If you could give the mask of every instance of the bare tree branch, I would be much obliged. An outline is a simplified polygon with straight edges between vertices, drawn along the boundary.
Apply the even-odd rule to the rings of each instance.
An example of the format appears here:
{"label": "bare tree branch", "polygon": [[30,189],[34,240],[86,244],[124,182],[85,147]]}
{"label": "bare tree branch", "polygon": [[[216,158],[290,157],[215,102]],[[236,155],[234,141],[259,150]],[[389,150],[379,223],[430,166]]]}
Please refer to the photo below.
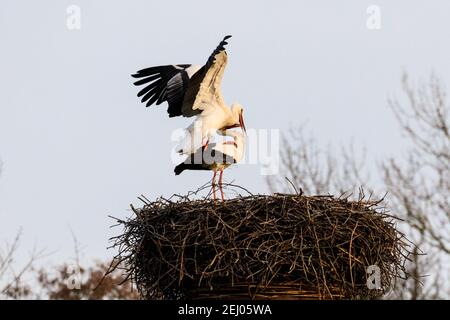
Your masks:
{"label": "bare tree branch", "polygon": [[450,225],[450,109],[443,86],[435,76],[431,76],[428,84],[423,84],[417,87],[413,87],[405,74],[403,80],[403,89],[408,102],[406,105],[397,99],[391,99],[390,104],[406,137],[411,143],[411,147],[406,157],[402,162],[391,158],[383,164],[384,181],[390,188],[396,207],[403,216],[409,221],[411,226],[417,233],[422,234],[426,244],[450,256],[450,228],[441,227]]}
{"label": "bare tree branch", "polygon": [[31,271],[36,261],[42,257],[44,253],[44,250],[38,251],[35,246],[28,258],[22,266],[17,269],[16,270],[15,257],[20,246],[20,241],[22,234],[21,229],[16,235],[11,244],[6,243],[5,248],[0,250],[0,296],[3,296],[16,299],[28,295],[31,289],[22,281],[25,274]]}
{"label": "bare tree branch", "polygon": [[[444,262],[450,259],[450,206],[450,108],[443,85],[435,75],[431,75],[428,83],[413,87],[406,74],[402,78],[403,90],[406,99],[401,100],[394,98],[389,99],[389,103],[405,137],[411,146],[403,159],[388,159],[381,164],[381,177],[389,194],[392,211],[406,222],[400,226],[426,254],[422,253],[414,257],[409,266],[410,273],[414,275],[410,280],[399,282],[390,298],[403,299],[429,299],[450,296],[450,271],[446,271]],[[306,193],[315,194],[353,192],[362,185],[368,191],[371,182],[365,160],[365,152],[355,152],[354,145],[342,149],[340,153],[329,147],[321,149],[312,135],[306,135],[304,126],[292,130],[283,137],[283,146],[281,157],[281,177],[268,177],[267,182],[272,192],[280,191],[288,192],[288,187],[282,177],[286,176]]]}
{"label": "bare tree branch", "polygon": [[287,135],[282,135],[282,146],[280,176],[269,176],[267,182],[269,187],[272,192],[288,192],[289,187],[283,177],[287,177],[295,185],[300,188],[307,194],[323,194],[332,193],[336,194],[351,193],[355,193],[361,186],[370,192],[373,190],[369,187],[370,177],[365,166],[366,151],[360,152],[356,152],[353,142],[349,147],[342,146],[337,154],[330,145],[323,149],[318,146],[318,142],[314,138],[312,134],[307,134],[304,125],[290,130]]}

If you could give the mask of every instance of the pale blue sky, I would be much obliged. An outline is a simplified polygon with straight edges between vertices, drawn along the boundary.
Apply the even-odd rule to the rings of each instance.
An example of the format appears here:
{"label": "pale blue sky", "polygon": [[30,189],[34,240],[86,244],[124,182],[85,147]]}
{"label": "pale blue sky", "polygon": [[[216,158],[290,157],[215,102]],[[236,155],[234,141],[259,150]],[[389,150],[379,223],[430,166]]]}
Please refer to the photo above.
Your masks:
{"label": "pale blue sky", "polygon": [[[432,70],[445,80],[450,80],[450,19],[450,1],[221,1],[157,1],[55,0],[32,1],[2,0],[0,15],[0,157],[4,165],[0,181],[0,241],[11,239],[20,226],[24,229],[23,249],[31,248],[34,243],[54,253],[48,259],[58,261],[73,256],[72,227],[82,245],[85,259],[110,256],[114,252],[106,252],[107,239],[119,230],[108,230],[112,222],[106,215],[126,217],[130,201],[136,203],[136,196],[144,194],[151,199],[195,189],[210,178],[210,173],[174,175],[170,155],[173,144],[170,140],[172,130],[188,125],[191,119],[167,119],[165,106],[146,109],[137,98],[130,74],[146,66],[177,63],[203,63],[224,35],[233,34],[228,47],[229,61],[223,84],[225,98],[228,103],[239,102],[245,107],[246,127],[287,130],[289,126],[306,122],[322,143],[340,144],[354,138],[368,148],[368,161],[371,165],[386,155],[398,155],[404,144],[386,101],[389,94],[399,93],[401,71],[406,69],[413,78],[426,78]],[[229,171],[225,176],[255,192],[267,192],[265,181],[256,165],[244,165]],[[66,27],[66,9],[71,3],[81,7],[81,31],[68,31]],[[381,8],[381,29],[374,31],[366,28],[366,9],[373,3]]]}

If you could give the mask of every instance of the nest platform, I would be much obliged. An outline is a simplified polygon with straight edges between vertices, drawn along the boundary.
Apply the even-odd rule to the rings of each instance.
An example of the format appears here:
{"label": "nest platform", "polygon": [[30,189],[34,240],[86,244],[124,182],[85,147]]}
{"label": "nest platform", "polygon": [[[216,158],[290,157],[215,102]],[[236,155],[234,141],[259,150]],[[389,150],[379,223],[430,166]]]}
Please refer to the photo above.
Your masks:
{"label": "nest platform", "polygon": [[[345,197],[321,196],[306,196],[298,194],[243,195],[223,202],[207,199],[194,200],[187,196],[174,196],[170,199],[160,198],[154,202],[142,197],[143,207],[133,208],[134,216],[126,220],[115,219],[124,230],[119,236],[112,238],[114,248],[118,250],[116,259],[126,266],[125,272],[133,281],[144,299],[372,299],[379,298],[390,289],[397,279],[406,277],[405,263],[408,258],[410,242],[396,228],[396,218],[386,213],[380,201],[360,200],[352,201]],[[368,288],[367,282],[368,266],[378,266],[382,285],[378,289]]]}

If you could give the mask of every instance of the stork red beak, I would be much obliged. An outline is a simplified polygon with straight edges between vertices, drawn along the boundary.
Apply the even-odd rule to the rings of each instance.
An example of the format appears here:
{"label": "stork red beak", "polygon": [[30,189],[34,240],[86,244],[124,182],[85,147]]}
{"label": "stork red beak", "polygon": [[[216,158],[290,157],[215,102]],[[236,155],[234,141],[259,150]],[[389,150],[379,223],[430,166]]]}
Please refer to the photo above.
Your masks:
{"label": "stork red beak", "polygon": [[241,128],[244,132],[246,135],[246,130],[244,122],[242,113],[240,113],[239,118],[239,123]]}

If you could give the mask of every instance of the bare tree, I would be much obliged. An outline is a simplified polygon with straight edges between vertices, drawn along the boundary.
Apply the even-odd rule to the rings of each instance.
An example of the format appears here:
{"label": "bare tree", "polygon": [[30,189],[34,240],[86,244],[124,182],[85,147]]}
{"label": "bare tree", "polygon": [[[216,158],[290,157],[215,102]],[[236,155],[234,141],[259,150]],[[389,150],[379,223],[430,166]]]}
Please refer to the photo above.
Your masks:
{"label": "bare tree", "polygon": [[[414,250],[416,254],[409,263],[409,271],[412,276],[408,281],[399,281],[389,298],[398,299],[428,299],[448,297],[448,288],[450,280],[449,271],[444,268],[450,257],[450,107],[446,100],[445,90],[436,77],[432,76],[428,84],[417,87],[412,86],[405,75],[403,79],[403,88],[406,95],[406,103],[397,99],[390,99],[390,104],[405,136],[412,146],[403,160],[391,158],[381,164],[381,175],[375,178],[384,182],[384,191],[388,191],[391,212],[405,220],[398,225],[417,246]],[[365,152],[356,152],[352,143],[349,148],[342,147],[338,152],[330,147],[320,148],[316,139],[310,134],[306,134],[303,126],[283,136],[283,146],[281,157],[281,176],[268,178],[267,182],[271,191],[289,191],[289,186],[283,177],[287,177],[307,194],[338,194],[354,191],[361,186],[367,190],[373,190],[373,185],[368,173],[369,169],[365,162]]]}
{"label": "bare tree", "polygon": [[17,263],[16,258],[20,248],[21,231],[19,231],[13,241],[0,248],[0,299],[59,299],[70,300],[93,299],[139,299],[139,293],[125,277],[120,266],[111,266],[110,264],[98,261],[89,266],[82,266],[80,262],[80,245],[73,231],[71,231],[74,243],[75,256],[73,260],[54,267],[37,268],[36,261],[44,256],[43,251],[33,250],[26,261],[21,264]]}
{"label": "bare tree", "polygon": [[[88,300],[111,299],[139,299],[139,294],[130,281],[125,278],[121,265],[114,265],[99,261],[95,261],[93,264],[81,263],[82,246],[74,231],[69,226],[72,237],[74,248],[74,255],[72,259],[55,267],[45,268],[34,271],[38,285],[34,291],[28,295],[36,299],[69,300]],[[114,259],[113,263],[116,263]]]}
{"label": "bare tree", "polygon": [[360,152],[356,152],[353,142],[348,147],[342,146],[338,152],[329,145],[325,148],[321,148],[318,142],[312,134],[306,132],[305,125],[300,127],[291,129],[287,134],[282,136],[282,146],[280,160],[280,176],[268,176],[267,181],[269,187],[272,192],[289,192],[289,186],[286,181],[285,177],[289,179],[295,186],[301,188],[305,194],[331,194],[340,195],[345,193],[356,192],[361,186],[371,193],[370,177],[365,164],[365,150]]}
{"label": "bare tree", "polygon": [[405,291],[410,299],[435,298],[449,297],[450,270],[444,268],[447,260],[447,266],[450,258],[450,108],[443,85],[436,76],[432,75],[428,83],[414,86],[405,73],[402,83],[406,100],[390,99],[389,103],[396,116],[405,137],[410,144],[404,158],[400,160],[391,158],[383,163],[383,178],[389,190],[393,208],[405,221],[409,227],[405,230],[420,248],[426,252],[426,256],[417,258],[410,266],[419,275],[430,274],[427,278],[421,279],[424,283],[423,289],[413,280],[405,284]]}
{"label": "bare tree", "polygon": [[[31,294],[35,298],[41,298],[63,300],[88,300],[111,299],[139,299],[139,294],[130,281],[126,279],[121,265],[114,265],[99,261],[90,266],[82,266],[80,259],[82,248],[74,231],[70,229],[74,245],[74,255],[73,262],[64,263],[54,268],[41,269],[37,271],[37,281],[39,285],[40,292],[35,291]],[[116,263],[114,259],[113,263]]]}
{"label": "bare tree", "polygon": [[[30,287],[24,282],[24,276],[32,271],[34,265],[37,260],[42,257],[44,251],[38,251],[35,247],[29,255],[28,259],[24,261],[22,265],[16,263],[17,256],[20,246],[20,242],[22,234],[22,230],[19,230],[14,238],[12,242],[7,242],[2,246],[0,246],[0,299],[16,299],[28,295],[31,291]],[[2,173],[3,163],[0,158],[0,176]]]}
{"label": "bare tree", "polygon": [[113,272],[107,273],[110,269],[110,265],[102,262],[97,262],[91,267],[74,266],[70,264],[63,264],[55,269],[53,273],[50,269],[42,269],[37,272],[40,292],[35,291],[31,294],[35,298],[40,298],[62,300],[88,300],[111,299],[139,299],[139,294],[130,281],[126,279],[120,268],[115,268]]}
{"label": "bare tree", "polygon": [[31,272],[34,264],[42,256],[43,252],[35,249],[30,253],[29,257],[21,266],[17,266],[15,259],[20,246],[21,232],[20,230],[14,239],[11,243],[6,243],[3,248],[0,248],[0,298],[9,298],[16,299],[28,295],[30,292],[30,287],[25,283],[23,279],[25,275]]}

